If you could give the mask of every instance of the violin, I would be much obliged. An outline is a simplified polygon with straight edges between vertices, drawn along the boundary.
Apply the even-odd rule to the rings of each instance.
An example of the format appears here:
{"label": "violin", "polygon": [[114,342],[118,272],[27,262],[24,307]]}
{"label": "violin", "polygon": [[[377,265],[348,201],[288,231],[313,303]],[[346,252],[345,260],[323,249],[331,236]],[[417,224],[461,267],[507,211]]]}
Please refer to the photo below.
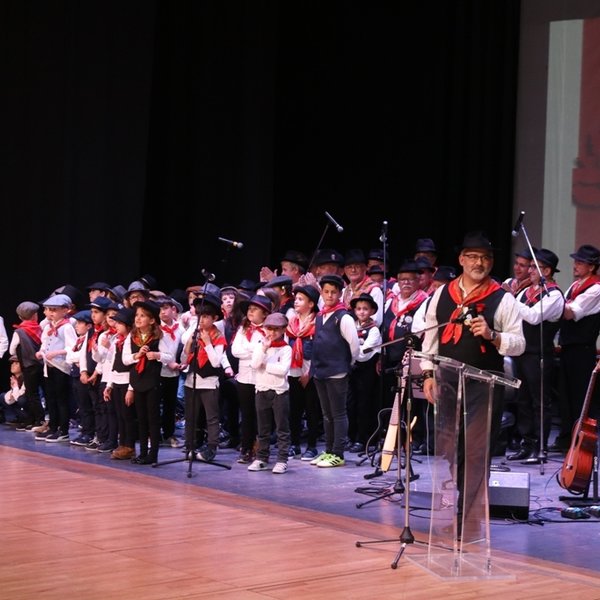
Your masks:
{"label": "violin", "polygon": [[570,448],[565,458],[561,471],[557,476],[558,483],[561,487],[574,494],[580,494],[586,491],[591,477],[597,444],[597,420],[588,417],[589,409],[597,375],[600,368],[600,359],[596,365],[591,375],[581,413],[580,417],[574,425]]}

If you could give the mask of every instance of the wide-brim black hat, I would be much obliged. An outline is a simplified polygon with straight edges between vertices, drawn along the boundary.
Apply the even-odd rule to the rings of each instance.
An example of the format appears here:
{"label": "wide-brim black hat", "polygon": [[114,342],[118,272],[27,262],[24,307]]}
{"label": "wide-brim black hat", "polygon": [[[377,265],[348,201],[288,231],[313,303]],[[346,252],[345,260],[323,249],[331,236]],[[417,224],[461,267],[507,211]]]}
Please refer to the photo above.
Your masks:
{"label": "wide-brim black hat", "polygon": [[338,289],[343,290],[345,286],[344,280],[341,276],[333,274],[329,274],[322,276],[319,282],[322,288],[326,284],[330,284],[336,286]]}
{"label": "wide-brim black hat", "polygon": [[371,307],[374,313],[378,311],[378,305],[370,294],[366,293],[362,293],[356,297],[351,299],[350,304],[351,307],[354,311],[356,304],[360,301],[364,301],[368,303]]}
{"label": "wide-brim black hat", "polygon": [[435,244],[432,239],[428,238],[419,238],[416,243],[415,250],[417,252],[424,252],[437,253],[437,250]]}
{"label": "wide-brim black hat", "polygon": [[316,266],[333,263],[339,266],[344,266],[344,257],[341,253],[334,249],[320,249],[316,254],[313,260],[312,264]]}
{"label": "wide-brim black hat", "polygon": [[138,301],[133,304],[133,308],[135,309],[139,308],[143,308],[150,312],[157,322],[158,324],[160,321],[160,308],[159,304],[151,300],[144,301]]}
{"label": "wide-brim black hat", "polygon": [[397,273],[409,272],[420,273],[422,269],[416,260],[406,259],[400,266],[397,271]]}
{"label": "wide-brim black hat", "polygon": [[587,244],[579,247],[579,249],[574,253],[570,254],[570,257],[577,261],[582,262],[589,264],[596,265],[600,264],[600,250],[592,245]]}
{"label": "wide-brim black hat", "polygon": [[345,255],[344,266],[355,264],[362,264],[367,265],[367,260],[364,253],[362,249],[351,249],[346,251]]}
{"label": "wide-brim black hat", "polygon": [[135,310],[131,308],[122,308],[112,316],[112,320],[120,322],[128,326],[128,327],[132,327],[134,322]]}
{"label": "wide-brim black hat", "polygon": [[320,293],[318,289],[311,285],[303,285],[305,286],[298,285],[293,288],[293,294],[301,293],[311,300],[314,304],[313,309],[315,313],[319,311],[318,304],[320,297]]}
{"label": "wide-brim black hat", "polygon": [[419,257],[415,259],[415,261],[419,267],[420,271],[429,270],[427,271],[435,272],[436,268],[427,257],[423,256],[419,256]]}
{"label": "wide-brim black hat", "polygon": [[462,244],[456,247],[456,252],[461,252],[465,249],[471,248],[476,249],[483,249],[492,252],[497,250],[483,231],[473,231],[468,233],[464,236]]}
{"label": "wide-brim black hat", "polygon": [[440,265],[437,269],[433,276],[433,281],[449,282],[457,278],[456,270],[453,266]]}
{"label": "wide-brim black hat", "polygon": [[214,294],[208,293],[195,298],[193,301],[193,307],[199,307],[203,305],[208,304],[215,308],[217,312],[219,319],[223,319],[223,314],[221,308],[222,303],[220,297]]}
{"label": "wide-brim black hat", "polygon": [[240,301],[240,307],[244,313],[247,311],[250,305],[255,305],[263,309],[267,314],[271,313],[273,309],[271,300],[265,296],[255,294],[248,300],[244,300]]}
{"label": "wide-brim black hat", "polygon": [[543,248],[539,249],[535,248],[534,249],[535,256],[538,262],[543,264],[549,267],[556,273],[561,271],[557,267],[559,260],[558,256],[552,251],[548,249]]}
{"label": "wide-brim black hat", "polygon": [[290,262],[296,264],[304,269],[308,269],[308,260],[307,256],[303,253],[299,251],[295,250],[287,250],[283,256],[280,260],[280,262]]}

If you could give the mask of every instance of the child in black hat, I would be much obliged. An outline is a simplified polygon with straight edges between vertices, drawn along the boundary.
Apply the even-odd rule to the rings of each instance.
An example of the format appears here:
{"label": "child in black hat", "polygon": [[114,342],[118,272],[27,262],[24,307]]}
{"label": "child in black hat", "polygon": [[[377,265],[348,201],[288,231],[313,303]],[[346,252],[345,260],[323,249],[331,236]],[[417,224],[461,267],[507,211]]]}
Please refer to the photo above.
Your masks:
{"label": "child in black hat", "polygon": [[106,363],[109,376],[104,392],[104,397],[114,404],[117,421],[117,446],[111,453],[111,458],[117,460],[127,460],[135,458],[135,442],[137,434],[136,409],[134,402],[134,392],[129,385],[131,367],[123,364],[123,350],[126,339],[133,325],[135,311],[131,308],[122,308],[111,317],[116,333],[113,339],[110,355],[107,359]]}
{"label": "child in black hat", "polygon": [[323,309],[317,314],[311,368],[322,409],[326,441],[325,451],[310,462],[320,467],[336,467],[345,465],[344,448],[348,431],[348,420],[346,406],[349,376],[353,364],[358,356],[360,348],[358,336],[354,320],[341,300],[344,283],[342,278],[336,275],[327,275],[321,278],[321,295],[323,302]]}
{"label": "child in black hat", "polygon": [[[292,362],[289,375],[290,391],[290,426],[291,442],[289,454],[290,458],[300,458],[305,461],[310,461],[317,457],[317,442],[320,431],[322,416],[319,399],[310,370],[315,329],[315,322],[320,294],[318,289],[310,285],[294,287],[294,313],[288,321],[287,334],[292,350]],[[306,451],[301,455],[302,416],[306,416],[307,432],[307,444]]]}
{"label": "child in black hat", "polygon": [[239,359],[239,369],[237,377],[238,396],[240,405],[240,440],[241,444],[239,464],[247,464],[253,462],[255,456],[254,449],[257,433],[255,398],[255,372],[251,365],[251,360],[255,344],[264,338],[265,332],[262,326],[266,317],[272,312],[272,302],[265,296],[255,295],[249,300],[240,301],[240,308],[245,312],[245,316],[233,339],[231,350],[233,355]]}
{"label": "child in black hat", "polygon": [[370,294],[363,294],[351,300],[351,306],[355,318],[360,347],[359,354],[350,374],[347,407],[349,425],[348,429],[349,451],[353,453],[365,452],[368,440],[377,429],[377,416],[379,408],[377,363],[379,359],[379,347],[382,341],[381,334],[372,317],[377,312],[377,305]]}
{"label": "child in black hat", "polygon": [[[136,302],[133,307],[135,310],[134,325],[125,342],[122,356],[124,365],[132,365],[130,373],[130,384],[134,391],[134,400],[138,421],[139,443],[139,455],[132,460],[133,464],[147,465],[157,462],[160,440],[160,375],[162,364],[171,361],[173,357],[163,339],[163,332],[160,327],[160,307],[154,302],[149,300]],[[150,437],[150,450],[147,446]]]}
{"label": "child in black hat", "polygon": [[202,407],[204,410],[207,434],[207,444],[195,453],[195,457],[200,461],[211,462],[216,457],[219,439],[220,422],[219,397],[219,379],[224,352],[227,344],[226,339],[215,323],[223,318],[220,297],[210,294],[206,294],[201,298],[194,299],[195,311],[198,319],[197,331],[186,339],[181,356],[181,362],[189,366],[184,385],[186,451],[192,460],[191,452],[195,450],[197,444],[196,435],[196,427]]}

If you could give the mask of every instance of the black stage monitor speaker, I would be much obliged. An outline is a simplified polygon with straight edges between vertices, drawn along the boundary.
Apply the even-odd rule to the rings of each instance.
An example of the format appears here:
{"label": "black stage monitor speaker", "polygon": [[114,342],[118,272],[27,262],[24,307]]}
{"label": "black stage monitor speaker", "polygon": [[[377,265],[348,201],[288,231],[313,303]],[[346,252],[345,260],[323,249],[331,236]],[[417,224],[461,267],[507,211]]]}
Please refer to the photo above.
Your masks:
{"label": "black stage monitor speaker", "polygon": [[503,518],[513,518],[527,521],[529,514],[530,490],[530,473],[498,472],[491,472],[489,480],[489,499],[490,517]]}

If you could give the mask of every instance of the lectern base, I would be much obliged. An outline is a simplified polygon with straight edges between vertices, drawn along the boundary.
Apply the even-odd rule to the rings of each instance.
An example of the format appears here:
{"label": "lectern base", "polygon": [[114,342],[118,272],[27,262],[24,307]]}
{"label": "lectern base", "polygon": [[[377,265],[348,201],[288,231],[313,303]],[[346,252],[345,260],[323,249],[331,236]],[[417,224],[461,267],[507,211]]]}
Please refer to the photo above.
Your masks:
{"label": "lectern base", "polygon": [[449,550],[445,552],[433,552],[423,555],[407,557],[410,561],[442,580],[463,581],[482,580],[515,580],[516,576],[508,571],[492,563],[490,558],[477,553],[471,555],[467,552],[455,552]]}

